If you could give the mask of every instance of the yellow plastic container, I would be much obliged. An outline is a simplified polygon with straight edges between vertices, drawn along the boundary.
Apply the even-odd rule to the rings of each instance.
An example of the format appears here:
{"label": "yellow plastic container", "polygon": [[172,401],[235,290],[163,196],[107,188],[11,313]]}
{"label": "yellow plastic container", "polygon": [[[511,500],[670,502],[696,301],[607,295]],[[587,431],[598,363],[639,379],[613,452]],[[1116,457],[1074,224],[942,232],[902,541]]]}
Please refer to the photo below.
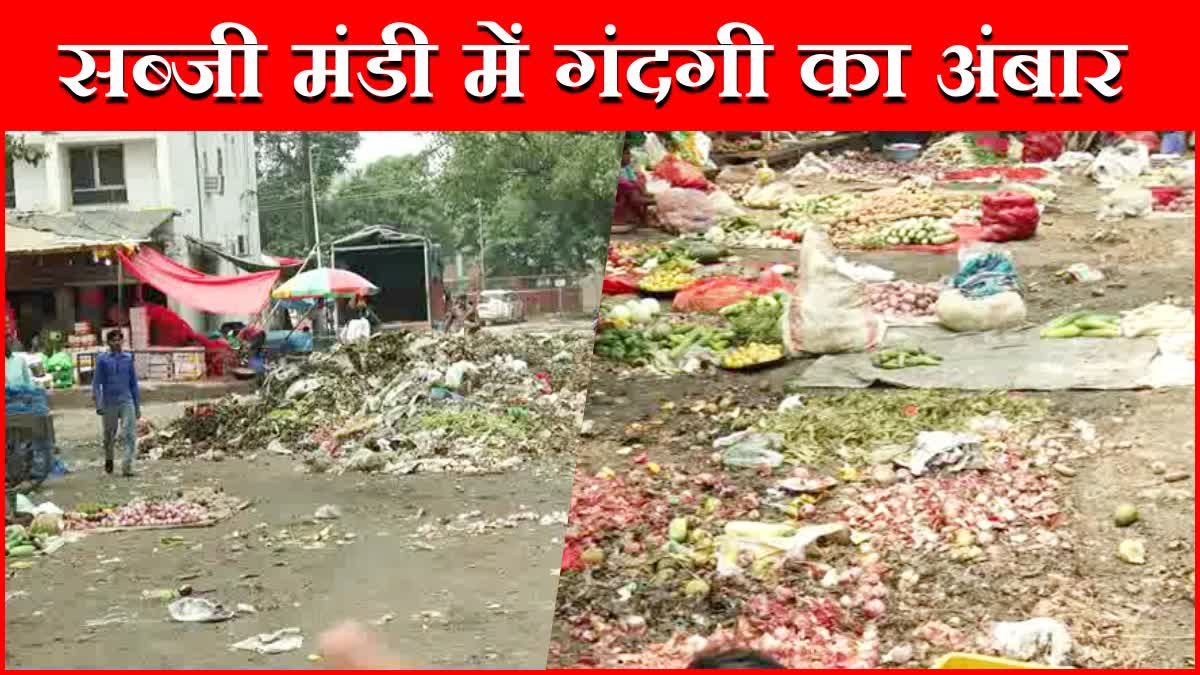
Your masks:
{"label": "yellow plastic container", "polygon": [[931,668],[936,669],[1053,669],[1048,666],[1040,665],[981,655],[965,653],[950,653],[938,660]]}

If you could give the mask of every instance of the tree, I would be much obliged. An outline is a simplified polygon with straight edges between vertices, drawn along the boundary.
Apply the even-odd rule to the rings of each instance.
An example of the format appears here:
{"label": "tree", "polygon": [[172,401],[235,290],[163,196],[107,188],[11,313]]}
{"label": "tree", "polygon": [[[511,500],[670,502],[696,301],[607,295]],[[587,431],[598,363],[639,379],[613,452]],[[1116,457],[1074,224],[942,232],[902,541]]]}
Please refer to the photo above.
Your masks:
{"label": "tree", "polygon": [[410,233],[423,235],[440,242],[451,238],[451,230],[448,226],[437,191],[436,180],[431,167],[431,155],[427,152],[414,155],[386,157],[352,173],[332,189],[327,200],[322,206],[322,222],[329,225],[322,230],[329,233],[329,240],[347,234],[365,225],[389,225]]}
{"label": "tree", "polygon": [[489,277],[582,272],[602,262],[608,239],[621,145],[620,135],[613,133],[438,133],[434,151],[440,165],[437,186],[451,230],[449,245],[460,250],[478,250],[481,230],[486,250],[485,268]]}
{"label": "tree", "polygon": [[14,134],[5,132],[5,151],[6,169],[10,170],[14,161],[21,161],[36,165],[48,155],[43,147],[29,145],[24,134]]}
{"label": "tree", "polygon": [[[310,189],[314,191],[319,202],[327,193],[335,177],[344,171],[360,142],[359,132],[255,132],[260,228],[264,248],[274,254],[291,255],[304,255],[312,245],[313,236]],[[310,187],[308,159],[311,146],[314,184]]]}

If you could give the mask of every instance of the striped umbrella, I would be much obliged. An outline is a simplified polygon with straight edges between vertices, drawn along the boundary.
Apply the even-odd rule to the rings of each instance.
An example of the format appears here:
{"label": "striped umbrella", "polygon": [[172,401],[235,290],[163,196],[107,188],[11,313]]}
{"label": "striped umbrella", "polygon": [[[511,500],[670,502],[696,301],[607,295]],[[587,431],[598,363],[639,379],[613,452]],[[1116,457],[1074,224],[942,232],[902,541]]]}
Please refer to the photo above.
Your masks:
{"label": "striped umbrella", "polygon": [[299,274],[277,288],[272,293],[273,298],[286,300],[347,298],[362,295],[372,295],[378,293],[379,289],[364,278],[350,271],[332,268],[317,268]]}

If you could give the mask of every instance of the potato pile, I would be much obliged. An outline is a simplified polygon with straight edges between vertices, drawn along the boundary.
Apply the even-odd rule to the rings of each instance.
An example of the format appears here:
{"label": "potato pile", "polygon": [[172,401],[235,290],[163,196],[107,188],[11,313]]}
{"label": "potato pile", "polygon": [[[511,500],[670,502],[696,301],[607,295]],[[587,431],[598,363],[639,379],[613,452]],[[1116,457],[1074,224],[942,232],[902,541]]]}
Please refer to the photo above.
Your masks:
{"label": "potato pile", "polygon": [[891,282],[872,284],[867,287],[868,300],[873,311],[881,315],[923,317],[933,316],[939,295],[939,287],[900,280]]}
{"label": "potato pile", "polygon": [[855,240],[880,232],[881,227],[901,220],[921,217],[950,218],[960,210],[977,207],[978,196],[935,191],[915,186],[907,186],[897,191],[877,193],[866,198],[845,217],[839,218],[829,225],[828,230],[831,241],[839,247],[853,247]]}

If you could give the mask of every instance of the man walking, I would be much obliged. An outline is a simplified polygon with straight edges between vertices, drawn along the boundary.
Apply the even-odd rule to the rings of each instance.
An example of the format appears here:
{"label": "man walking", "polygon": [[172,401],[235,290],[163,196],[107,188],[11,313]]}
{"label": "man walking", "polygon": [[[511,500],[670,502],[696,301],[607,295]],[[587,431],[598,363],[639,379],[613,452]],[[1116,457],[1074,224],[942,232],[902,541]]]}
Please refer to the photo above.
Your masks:
{"label": "man walking", "polygon": [[132,354],[122,351],[122,331],[111,331],[107,339],[108,352],[97,356],[92,387],[97,413],[103,419],[103,443],[105,455],[105,472],[111,474],[114,469],[113,445],[120,425],[124,444],[124,452],[122,464],[122,474],[128,477],[133,475],[133,461],[136,449],[137,421],[140,417],[140,393]]}

